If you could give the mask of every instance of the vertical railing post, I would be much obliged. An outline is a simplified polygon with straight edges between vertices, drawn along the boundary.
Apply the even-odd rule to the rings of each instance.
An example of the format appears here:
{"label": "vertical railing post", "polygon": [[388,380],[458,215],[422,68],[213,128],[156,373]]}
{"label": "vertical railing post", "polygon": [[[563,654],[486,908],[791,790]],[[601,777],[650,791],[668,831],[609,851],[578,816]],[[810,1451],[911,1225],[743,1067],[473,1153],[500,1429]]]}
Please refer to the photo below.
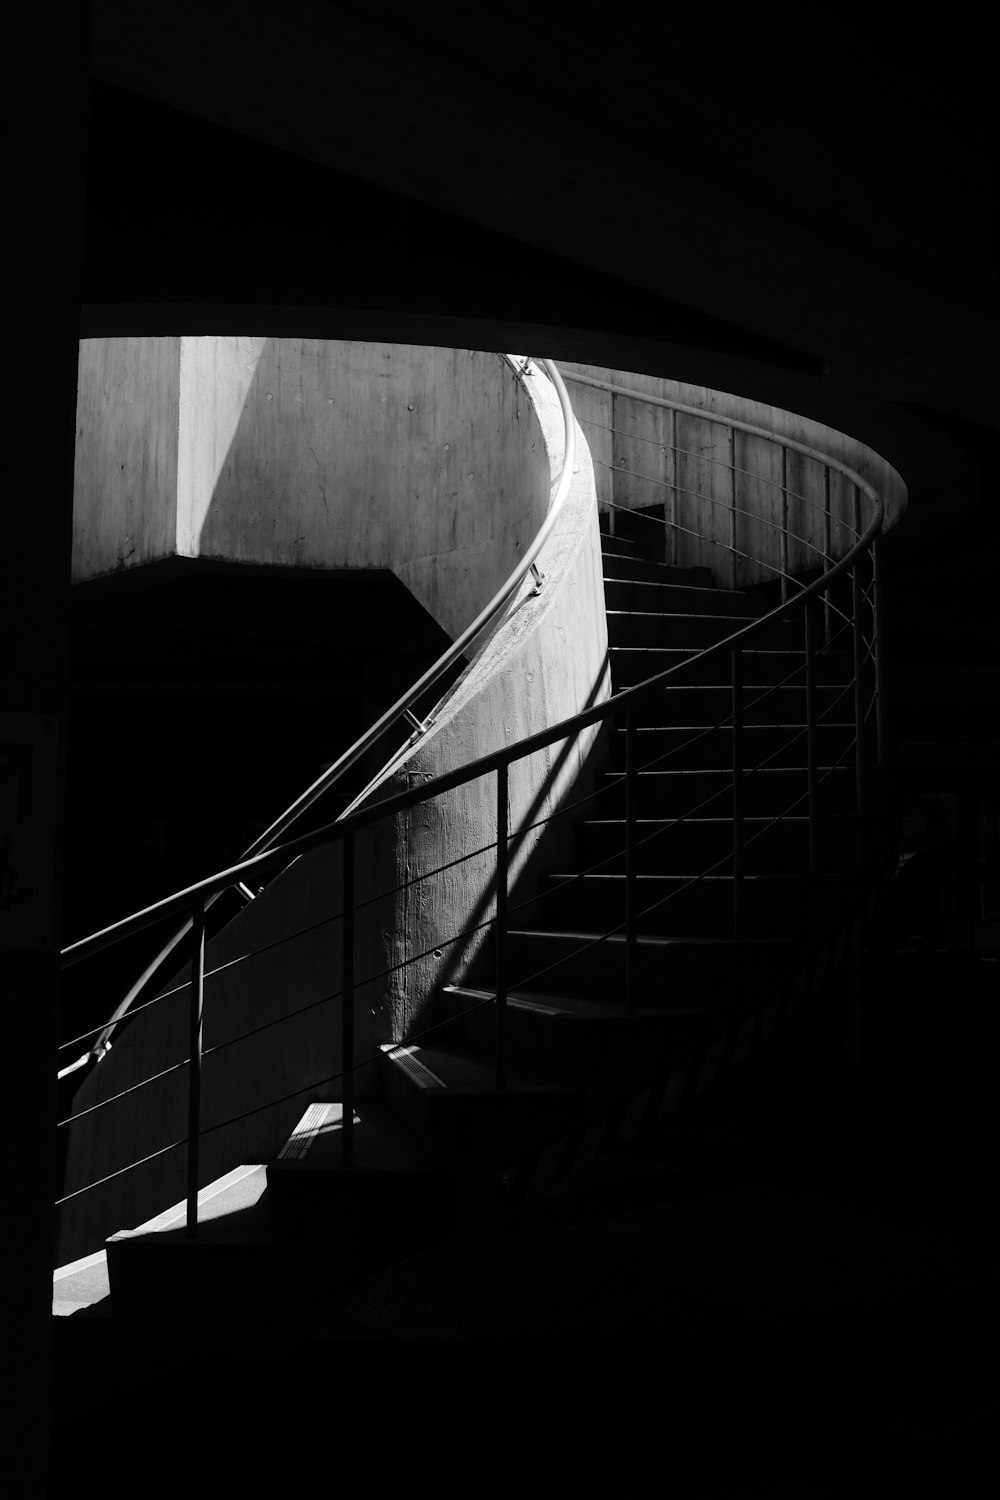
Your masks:
{"label": "vertical railing post", "polygon": [[741,647],[732,651],[732,739],[733,773],[732,808],[733,824],[733,921],[734,937],[738,939],[743,936],[744,926],[743,899],[743,845],[744,839],[743,816],[743,664]]}
{"label": "vertical railing post", "polygon": [[787,600],[789,592],[788,564],[788,509],[787,464],[788,450],[783,443],[781,449],[781,504],[782,508],[780,538],[781,602],[783,603]]}
{"label": "vertical railing post", "polygon": [[737,579],[737,481],[735,445],[735,428],[729,427],[730,489],[730,516],[729,535],[731,587],[735,590],[738,586]]}
{"label": "vertical railing post", "polygon": [[[831,567],[832,533],[831,469],[828,464],[824,468],[824,535],[823,544],[825,571]],[[832,639],[833,629],[832,600],[830,589],[824,593],[824,641],[828,647]]]}
{"label": "vertical railing post", "polygon": [[857,814],[860,819],[863,808],[864,780],[864,705],[862,584],[860,561],[856,559],[852,574],[853,673],[855,732],[855,765]]}
{"label": "vertical railing post", "polygon": [[876,712],[877,762],[879,766],[886,766],[888,752],[883,653],[881,536],[876,536],[872,543],[872,617]]}
{"label": "vertical railing post", "polygon": [[615,531],[617,490],[616,479],[616,456],[615,447],[617,434],[615,430],[615,398],[613,390],[610,394],[610,415],[609,419],[611,460],[609,467],[610,510],[609,515],[609,536],[615,536]]}
{"label": "vertical railing post", "polygon": [[497,831],[496,862],[495,981],[496,1088],[500,1092],[506,1088],[507,1060],[507,987],[508,890],[509,868],[508,833],[508,764],[502,762],[497,769],[496,794],[496,827]]}
{"label": "vertical railing post", "polygon": [[637,972],[637,925],[638,907],[637,894],[638,860],[636,835],[638,815],[638,763],[637,712],[631,703],[626,712],[626,768],[625,785],[626,797],[625,820],[626,835],[625,852],[625,977],[624,981],[626,1014],[632,1015],[636,1012],[638,987]]}
{"label": "vertical railing post", "polygon": [[348,830],[342,840],[343,933],[342,937],[341,1012],[341,1059],[342,1081],[341,1163],[344,1169],[354,1167],[354,1069],[355,905],[355,854],[353,830]]}
{"label": "vertical railing post", "polygon": [[676,565],[678,554],[677,510],[678,506],[678,466],[679,458],[677,446],[677,412],[675,408],[670,409],[670,439],[672,458],[671,519],[667,554],[665,560],[668,564]]}
{"label": "vertical railing post", "polygon": [[186,1227],[188,1236],[196,1237],[198,1229],[198,1206],[200,1147],[200,1117],[204,984],[205,914],[204,899],[198,899],[192,909],[192,944],[190,974],[188,1131],[187,1144],[187,1210]]}
{"label": "vertical railing post", "polygon": [[808,842],[808,868],[810,876],[818,872],[818,786],[817,763],[817,725],[815,679],[815,637],[816,631],[813,599],[808,599],[805,605],[804,623],[805,639],[806,719]]}

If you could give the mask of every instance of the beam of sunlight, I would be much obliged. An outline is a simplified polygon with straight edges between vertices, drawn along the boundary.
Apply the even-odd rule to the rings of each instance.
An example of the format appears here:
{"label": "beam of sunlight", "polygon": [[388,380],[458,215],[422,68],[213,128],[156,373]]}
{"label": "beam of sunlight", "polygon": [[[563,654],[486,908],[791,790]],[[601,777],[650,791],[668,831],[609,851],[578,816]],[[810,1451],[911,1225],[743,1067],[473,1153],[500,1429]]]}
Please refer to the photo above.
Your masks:
{"label": "beam of sunlight", "polygon": [[[267,338],[243,336],[225,340],[210,336],[185,337],[180,340],[180,398],[177,492],[177,555],[196,558],[200,553],[202,532],[226,458],[230,452]],[[238,358],[231,358],[231,344],[237,345]],[[226,358],[219,359],[219,345],[225,346]]]}

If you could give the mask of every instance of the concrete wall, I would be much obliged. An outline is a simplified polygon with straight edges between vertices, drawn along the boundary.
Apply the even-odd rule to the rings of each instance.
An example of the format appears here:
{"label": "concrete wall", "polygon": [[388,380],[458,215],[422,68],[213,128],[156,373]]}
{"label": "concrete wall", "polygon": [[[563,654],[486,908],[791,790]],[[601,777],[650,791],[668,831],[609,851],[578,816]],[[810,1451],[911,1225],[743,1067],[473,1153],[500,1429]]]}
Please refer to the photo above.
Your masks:
{"label": "concrete wall", "polygon": [[[816,421],[746,398],[664,378],[566,362],[562,368],[574,406],[593,453],[599,501],[613,515],[612,506],[638,511],[665,506],[667,518],[678,523],[676,528],[649,525],[669,562],[710,568],[718,584],[739,586],[772,580],[781,564],[782,461],[780,444],[728,428],[711,414],[750,423],[807,445],[857,470],[886,500],[886,529],[896,524],[906,507],[907,491],[901,476],[885,459],[864,444]],[[788,489],[789,573],[818,566],[824,541],[825,465],[806,456],[788,452],[785,481]],[[854,515],[853,485],[838,473],[830,472],[831,556],[836,559],[849,549]],[[705,416],[677,413],[616,392],[603,391],[572,380],[573,372],[705,411]],[[736,513],[735,546],[750,556],[733,560],[729,551],[733,498],[732,461],[738,469],[735,494]],[[863,525],[869,510],[863,503]]]}
{"label": "concrete wall", "polygon": [[[203,1121],[208,1126],[252,1110],[244,1120],[205,1136],[203,1182],[242,1161],[265,1160],[276,1152],[310,1097],[338,1097],[340,1068],[341,854],[338,846],[296,861],[207,945],[205,1047],[231,1043],[205,1061]],[[527,582],[471,665],[438,709],[436,723],[424,742],[405,758],[383,792],[413,784],[568,716],[608,693],[607,643],[593,470],[580,434],[576,470],[564,511],[540,558],[547,582],[537,597]],[[483,920],[494,898],[489,856],[400,892],[408,878],[495,838],[495,784],[492,776],[403,816],[379,820],[357,840],[356,1060],[372,1059],[380,1041],[398,1039],[427,1017],[436,985],[469,961],[482,939],[456,947],[443,941],[470,920]],[[79,1122],[70,1135],[67,1192],[185,1135],[186,1069],[182,1068]],[[140,1222],[184,1195],[183,1147],[76,1200],[63,1211],[60,1240],[62,1262],[96,1247],[107,1233]],[[121,1031],[110,1054],[82,1085],[74,1105],[77,1113],[184,1059],[187,1049],[187,975],[180,969],[165,988],[178,990]],[[545,502],[562,465],[563,426],[555,394],[544,375],[534,374],[502,401],[487,407],[486,431],[494,442],[497,406],[514,414],[505,441],[523,448],[520,466],[530,477],[539,458],[545,463]],[[557,746],[514,769],[511,778],[511,827],[543,817],[574,783],[596,739],[593,731],[567,754]],[[512,855],[515,876],[522,871],[539,834],[525,836]],[[471,540],[464,575],[471,581],[487,551]],[[377,1087],[377,1070],[370,1066],[358,1075],[359,1092]],[[422,577],[439,581],[447,574],[438,555]],[[509,472],[517,472],[516,453],[502,456]],[[288,1093],[295,1097],[272,1107],[257,1108]],[[441,944],[440,955],[409,961]],[[530,494],[515,510],[530,511]],[[468,441],[479,431],[470,421]]]}
{"label": "concrete wall", "polygon": [[[339,1097],[341,1058],[339,990],[343,927],[341,854],[337,846],[296,862],[206,944],[202,1101],[202,1184],[245,1161],[265,1161],[275,1156],[311,1097]],[[74,1102],[74,1114],[111,1100],[70,1129],[65,1191],[96,1181],[187,1136],[189,989],[187,964],[177,968],[161,991],[164,997],[117,1032],[110,1052],[85,1080]],[[186,1196],[186,1149],[183,1145],[66,1204],[60,1212],[58,1264],[94,1250],[117,1227],[132,1227]],[[389,823],[357,839],[356,884],[359,904],[379,889],[395,862],[383,842],[394,833]],[[356,921],[357,962],[360,975],[379,973],[384,966],[384,929],[392,908],[384,902],[365,909]],[[356,1007],[356,1061],[370,1060],[383,1036],[376,1011],[361,986]],[[358,1071],[358,1093],[370,1092],[377,1079],[372,1067]],[[132,1093],[126,1092],[145,1079],[154,1080]]]}
{"label": "concrete wall", "polygon": [[513,569],[520,548],[535,534],[548,506],[548,466],[540,433],[508,363],[496,354],[413,346],[296,339],[242,340],[193,337],[182,342],[178,546],[185,554],[300,567],[391,568],[451,637],[457,635]]}
{"label": "concrete wall", "polygon": [[[434,727],[410,752],[384,790],[412,787],[526,737],[607,698],[610,688],[603,575],[593,466],[583,433],[577,428],[577,454],[571,488],[559,522],[540,557],[546,580],[540,595],[526,581],[508,617],[439,709]],[[464,976],[490,936],[486,929],[454,942],[465,929],[488,921],[495,913],[496,776],[492,773],[415,807],[402,819],[394,844],[398,859],[397,880],[441,867],[475,849],[483,853],[397,892],[391,932],[391,976],[386,998],[397,1038],[433,1021],[437,986]],[[572,742],[559,742],[511,766],[509,780],[510,880],[517,899],[535,886],[540,868],[557,851],[571,848],[572,822],[564,815],[544,830],[530,827],[585,791],[602,760],[603,736],[594,728]],[[563,426],[555,391],[539,372],[529,382],[556,473],[562,465]],[[544,837],[544,859],[534,858]]]}
{"label": "concrete wall", "polygon": [[300,568],[391,568],[450,636],[456,636],[509,574],[546,512],[549,470],[540,430],[508,363],[498,354],[403,345],[282,338],[202,336],[167,339],[86,341],[81,347],[81,374],[73,580],[77,581],[171,555]]}
{"label": "concrete wall", "polygon": [[79,351],[74,491],[72,573],[74,580],[98,576],[175,555],[176,547],[180,362],[180,338],[119,337],[81,341]]}

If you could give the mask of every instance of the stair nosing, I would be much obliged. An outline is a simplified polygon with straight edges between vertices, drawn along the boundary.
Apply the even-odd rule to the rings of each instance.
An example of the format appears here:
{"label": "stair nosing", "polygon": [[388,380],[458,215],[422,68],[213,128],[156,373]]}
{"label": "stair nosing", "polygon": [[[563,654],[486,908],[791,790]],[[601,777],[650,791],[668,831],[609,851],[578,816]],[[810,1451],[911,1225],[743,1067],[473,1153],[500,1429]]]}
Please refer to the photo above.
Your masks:
{"label": "stair nosing", "polygon": [[[794,939],[771,936],[739,938],[722,935],[639,933],[637,937],[638,944],[653,947],[686,946],[697,947],[776,946],[791,947]],[[593,943],[600,941],[623,943],[627,940],[624,932],[603,933],[556,929],[515,929],[511,928],[507,936],[535,938],[552,938]]]}
{"label": "stair nosing", "polygon": [[[417,1068],[404,1066],[404,1075],[416,1084],[421,1096],[448,1094],[473,1097],[504,1093],[534,1095],[550,1093],[561,1097],[581,1093],[579,1086],[568,1084],[563,1080],[540,1074],[521,1064],[508,1071],[506,1088],[500,1090],[489,1086],[484,1079],[482,1086],[474,1082],[452,1083],[440,1078],[428,1064],[415,1057],[411,1050],[408,1054],[408,1063],[416,1062]],[[461,1048],[420,1048],[418,1044],[404,1044],[408,1048],[417,1049],[427,1053],[431,1058],[440,1057],[467,1067],[489,1070],[490,1064],[484,1064],[480,1055]],[[396,1053],[401,1049],[397,1047],[385,1050],[389,1060],[396,1061]],[[420,1083],[420,1073],[436,1081],[434,1085]]]}

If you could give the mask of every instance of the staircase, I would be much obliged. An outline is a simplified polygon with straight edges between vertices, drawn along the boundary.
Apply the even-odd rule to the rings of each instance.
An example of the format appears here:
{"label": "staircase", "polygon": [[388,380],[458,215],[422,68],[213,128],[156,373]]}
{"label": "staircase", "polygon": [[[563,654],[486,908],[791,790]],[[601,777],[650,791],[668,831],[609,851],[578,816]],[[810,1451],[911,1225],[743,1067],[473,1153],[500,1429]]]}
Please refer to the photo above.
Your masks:
{"label": "staircase", "polygon": [[[281,1326],[324,1287],[343,1287],[433,1240],[483,1209],[507,1211],[625,1141],[737,1064],[840,968],[876,905],[892,868],[892,808],[880,806],[879,772],[872,767],[879,685],[866,663],[876,660],[876,539],[883,502],[853,470],[855,523],[851,553],[834,564],[830,549],[832,461],[826,467],[826,549],[823,579],[778,609],[779,583],[737,589],[718,586],[709,568],[666,564],[663,536],[683,536],[677,493],[705,502],[706,540],[719,547],[717,500],[679,485],[674,432],[671,509],[626,512],[612,503],[619,534],[601,536],[612,699],[397,795],[375,809],[396,816],[431,796],[484,778],[495,801],[494,883],[484,899],[488,939],[456,983],[439,985],[416,1030],[370,1054],[354,1044],[353,918],[343,924],[341,1052],[378,1079],[356,1102],[352,1072],[286,1095],[310,1101],[274,1160],[251,1160],[197,1192],[204,942],[193,944],[189,989],[191,1022],[186,1228],[184,1203],[107,1242],[114,1303],[136,1330],[190,1316],[224,1320],[231,1341],[248,1297],[273,1303]],[[540,843],[514,877],[512,849],[521,836],[507,792],[510,766],[567,738],[600,731],[570,803],[545,815],[572,824],[572,838]],[[253,881],[334,840],[341,844],[345,912],[355,912],[353,834],[375,820],[371,809],[349,810],[336,823],[249,859],[240,868]],[[797,591],[786,550],[796,537],[785,515],[780,568],[736,547],[738,466],[731,446],[732,489],[723,575],[735,578],[740,557]],[[161,904],[173,922],[185,912],[203,933],[207,906],[233,883],[230,869]],[[95,950],[150,921],[139,913],[76,947]],[[875,509],[862,537],[861,490]],[[295,820],[292,808],[253,848]],[[66,1267],[63,1296],[72,1304],[75,1272]],[[713,650],[766,615],[760,630]],[[99,1059],[115,1017],[90,1054]]]}
{"label": "staircase", "polygon": [[[555,1174],[581,1160],[571,1141],[595,1121],[594,1137],[616,1110],[636,1129],[641,1121],[635,1100],[760,1007],[836,925],[854,890],[851,768],[835,764],[854,732],[832,712],[822,727],[821,765],[832,771],[825,791],[830,870],[802,879],[808,819],[768,826],[806,788],[806,772],[788,741],[804,723],[803,689],[767,687],[802,664],[801,624],[781,624],[748,665],[748,700],[759,687],[756,720],[746,727],[746,765],[767,764],[746,782],[747,864],[741,934],[733,936],[732,815],[732,746],[716,723],[726,715],[731,688],[718,682],[718,668],[663,691],[658,715],[642,726],[638,793],[640,918],[634,981],[636,1002],[627,1013],[622,984],[625,910],[625,730],[611,734],[611,763],[590,805],[576,819],[576,868],[548,872],[539,894],[511,910],[507,957],[509,1077],[503,1091],[494,1088],[495,1011],[487,961],[467,984],[443,989],[440,1020],[432,1040],[384,1050],[384,1095],[440,1169],[500,1171],[514,1195],[539,1188],[538,1157],[561,1158]],[[680,569],[646,558],[635,541],[605,536],[603,550],[613,690],[629,687],[731,632],[769,607],[762,595],[714,588],[706,569]],[[850,665],[833,653],[826,662],[820,704],[834,710]],[[699,879],[697,873],[715,862],[720,872]],[[607,1145],[623,1139],[620,1125]]]}
{"label": "staircase", "polygon": [[[276,1160],[213,1186],[195,1263],[176,1211],[109,1241],[109,1265],[117,1303],[149,1322],[148,1285],[173,1286],[158,1298],[158,1318],[176,1318],[183,1307],[239,1303],[266,1276],[314,1288],[332,1277],[345,1284],[436,1238],[480,1207],[516,1204],[620,1143],[742,1058],[835,962],[829,951],[861,918],[849,703],[851,661],[834,647],[818,656],[816,742],[823,783],[821,860],[808,870],[808,819],[801,810],[780,816],[806,792],[804,687],[781,681],[802,671],[802,621],[793,617],[745,651],[742,806],[744,838],[739,912],[734,912],[732,688],[712,660],[647,701],[634,736],[639,749],[629,812],[625,728],[607,723],[607,766],[591,796],[575,809],[575,867],[548,870],[532,895],[511,900],[507,940],[506,1073],[497,1087],[494,953],[488,949],[463,984],[443,986],[432,1022],[417,1038],[381,1048],[381,1100],[356,1105],[351,1168],[342,1167],[343,1107],[339,1097],[312,1102]],[[706,569],[680,569],[649,558],[635,539],[605,536],[602,545],[613,690],[632,686],[716,642],[772,607],[765,593],[715,588]],[[626,820],[635,819],[639,915],[626,997]]]}

